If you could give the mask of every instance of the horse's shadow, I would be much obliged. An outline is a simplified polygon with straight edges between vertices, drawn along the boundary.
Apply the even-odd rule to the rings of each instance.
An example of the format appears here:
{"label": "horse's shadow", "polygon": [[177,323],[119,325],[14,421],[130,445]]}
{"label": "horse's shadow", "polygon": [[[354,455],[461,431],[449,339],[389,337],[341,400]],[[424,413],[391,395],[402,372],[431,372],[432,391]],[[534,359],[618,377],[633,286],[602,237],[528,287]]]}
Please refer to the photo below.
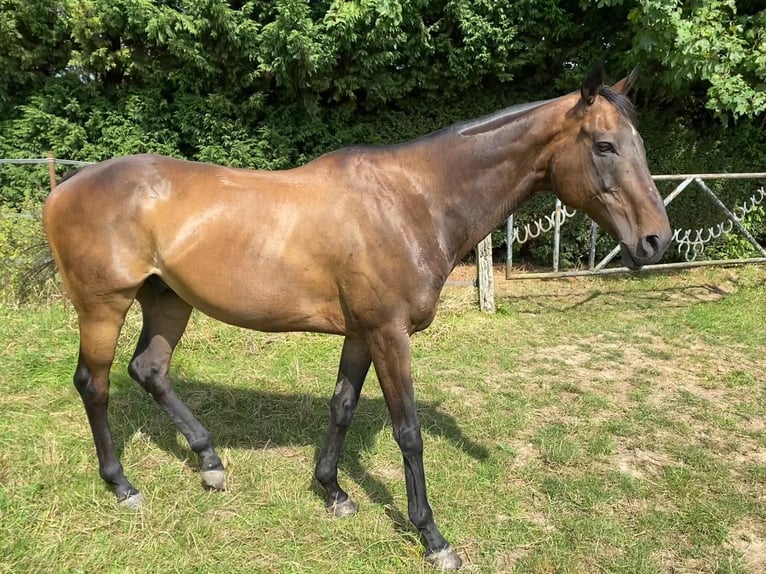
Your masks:
{"label": "horse's shadow", "polygon": [[[324,438],[329,418],[329,396],[323,397],[305,393],[279,393],[193,380],[184,380],[173,383],[177,393],[212,435],[216,447],[259,450],[276,447],[313,446],[315,463]],[[125,441],[139,429],[162,449],[197,470],[199,461],[188,445],[179,443],[175,427],[165,414],[128,376],[114,376],[110,415],[116,449],[122,452]],[[409,532],[413,529],[404,514],[395,508],[393,497],[386,484],[368,472],[362,460],[362,453],[372,450],[381,432],[389,423],[388,413],[383,397],[367,397],[362,393],[338,467],[361,486],[371,500],[384,508],[398,529]],[[464,434],[453,416],[443,411],[438,403],[418,401],[418,412],[424,434],[442,436],[476,460],[486,460],[489,455],[487,449]],[[322,500],[325,492],[307,475],[312,491]]]}

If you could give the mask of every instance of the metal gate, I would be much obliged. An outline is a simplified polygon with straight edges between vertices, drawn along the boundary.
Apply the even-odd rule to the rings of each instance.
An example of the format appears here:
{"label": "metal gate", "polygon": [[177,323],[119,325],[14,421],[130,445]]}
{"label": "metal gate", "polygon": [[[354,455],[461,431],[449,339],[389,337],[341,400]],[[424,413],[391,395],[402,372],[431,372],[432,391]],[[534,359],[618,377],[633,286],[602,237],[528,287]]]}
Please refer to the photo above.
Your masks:
{"label": "metal gate", "polygon": [[[758,188],[742,203],[731,209],[710,189],[705,180],[720,179],[752,180],[766,179],[766,173],[745,173],[741,174],[708,174],[664,175],[653,176],[654,181],[681,181],[665,198],[663,204],[668,205],[693,183],[699,188],[723,216],[723,220],[713,226],[692,230],[674,229],[672,239],[679,253],[683,253],[685,262],[651,265],[643,267],[643,271],[662,270],[710,265],[725,265],[755,263],[766,263],[766,250],[744,226],[741,221],[758,206],[766,202],[766,191],[763,186]],[[512,215],[507,222],[507,232],[510,239],[507,244],[506,279],[548,278],[599,275],[629,272],[627,267],[606,267],[619,253],[620,247],[616,246],[600,261],[596,262],[596,241],[599,227],[591,221],[591,236],[588,269],[564,271],[559,270],[561,226],[575,214],[556,200],[555,209],[551,214],[521,228],[515,227]],[[527,273],[513,273],[512,248],[553,230],[553,272]],[[756,258],[696,261],[703,252],[706,244],[722,235],[736,231],[748,240],[761,256]]]}
{"label": "metal gate", "polygon": [[[766,192],[762,184],[742,203],[730,209],[709,187],[705,180],[725,179],[730,180],[766,180],[766,173],[738,173],[733,174],[690,174],[653,176],[654,181],[677,181],[681,182],[663,199],[666,207],[691,185],[697,186],[724,217],[721,222],[709,227],[697,229],[674,229],[671,243],[675,245],[679,254],[683,254],[685,261],[644,266],[639,272],[661,271],[702,266],[766,263],[766,250],[741,222],[760,205],[766,206]],[[513,214],[508,220],[506,226],[506,280],[545,279],[616,274],[633,272],[625,266],[606,267],[620,252],[619,244],[600,260],[596,262],[596,241],[600,230],[595,222],[591,222],[590,235],[590,247],[587,268],[561,271],[560,266],[561,227],[578,212],[568,209],[557,198],[553,212],[522,227],[515,226]],[[513,245],[520,245],[551,232],[553,245],[552,272],[519,272],[513,270]],[[760,256],[749,258],[717,260],[697,260],[709,242],[725,234],[735,232],[741,234],[755,249]],[[487,236],[477,248],[478,282],[481,309],[488,312],[494,312],[491,236]]]}

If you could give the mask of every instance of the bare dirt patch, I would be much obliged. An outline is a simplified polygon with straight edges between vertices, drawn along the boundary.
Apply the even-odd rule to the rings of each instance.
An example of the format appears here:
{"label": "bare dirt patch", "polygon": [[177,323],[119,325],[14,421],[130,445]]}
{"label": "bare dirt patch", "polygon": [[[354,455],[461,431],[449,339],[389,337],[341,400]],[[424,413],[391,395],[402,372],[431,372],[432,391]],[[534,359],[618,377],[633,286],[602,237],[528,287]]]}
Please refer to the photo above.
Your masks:
{"label": "bare dirt patch", "polygon": [[759,433],[766,431],[766,417],[753,417],[743,423],[742,426],[743,430],[748,432]]}
{"label": "bare dirt patch", "polygon": [[385,465],[378,465],[368,470],[371,476],[377,477],[392,482],[403,479],[404,472],[401,466]]}
{"label": "bare dirt patch", "polygon": [[486,404],[487,400],[485,395],[477,391],[458,385],[451,385],[449,388],[450,393],[458,397],[463,404],[475,408],[481,408]]}
{"label": "bare dirt patch", "polygon": [[737,527],[732,531],[727,539],[726,544],[738,551],[743,555],[743,559],[742,564],[750,574],[760,574],[766,571],[766,533],[763,526],[758,527],[754,523],[744,522],[737,525]]}
{"label": "bare dirt patch", "polygon": [[660,474],[665,467],[678,467],[682,464],[672,459],[669,455],[665,453],[634,448],[630,449],[619,450],[612,457],[613,466],[622,472],[634,478],[640,479],[644,479]]}

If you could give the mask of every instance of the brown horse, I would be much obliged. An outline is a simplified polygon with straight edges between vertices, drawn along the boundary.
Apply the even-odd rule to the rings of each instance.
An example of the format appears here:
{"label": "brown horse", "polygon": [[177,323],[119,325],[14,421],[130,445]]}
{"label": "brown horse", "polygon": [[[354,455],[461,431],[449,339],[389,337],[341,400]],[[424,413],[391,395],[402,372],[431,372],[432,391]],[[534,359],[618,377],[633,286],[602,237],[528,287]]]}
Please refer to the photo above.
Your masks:
{"label": "brown horse", "polygon": [[424,539],[427,560],[442,569],[457,569],[462,562],[436,527],[426,493],[421,437],[411,377],[410,336],[433,322],[439,295],[453,267],[500,222],[538,190],[553,190],[565,203],[588,214],[622,245],[623,260],[632,268],[658,261],[670,240],[670,229],[662,201],[648,171],[642,141],[634,126],[631,103],[624,95],[633,80],[633,74],[610,88],[603,86],[603,67],[595,67],[578,92],[552,100],[517,106],[398,146],[354,147],[331,153],[293,170],[269,172],[235,169],[154,156],[123,157],[85,168],[56,188],[44,204],[44,224],[55,261],[79,318],[80,348],[74,383],[82,398],[94,438],[101,476],[125,505],[140,505],[140,494],[127,479],[115,451],[107,417],[109,376],[117,339],[128,309],[137,298],[143,312],[143,328],[128,372],[161,405],[201,459],[202,479],[210,488],[225,489],[224,469],[209,434],[171,388],[168,378],[170,359],[194,308],[227,323],[263,331],[314,331],[345,336],[336,385],[331,403],[329,428],[316,465],[316,477],[327,493],[327,506],[334,515],[352,515],[357,507],[337,482],[337,463],[370,364],[375,367],[404,461],[409,517]]}

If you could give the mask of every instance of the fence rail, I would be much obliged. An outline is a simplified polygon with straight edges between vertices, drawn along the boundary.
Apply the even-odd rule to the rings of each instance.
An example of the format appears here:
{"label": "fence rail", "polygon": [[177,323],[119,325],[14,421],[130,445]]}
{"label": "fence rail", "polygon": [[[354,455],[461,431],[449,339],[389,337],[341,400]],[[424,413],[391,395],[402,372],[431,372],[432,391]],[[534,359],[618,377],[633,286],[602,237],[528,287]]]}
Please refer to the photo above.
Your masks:
{"label": "fence rail", "polygon": [[[766,250],[741,222],[746,216],[766,201],[766,191],[763,186],[757,189],[741,204],[731,209],[710,189],[705,180],[721,179],[728,180],[753,180],[766,179],[766,172],[753,173],[653,175],[654,181],[681,181],[665,198],[663,204],[668,205],[694,183],[725,218],[722,222],[711,227],[689,230],[674,229],[672,240],[676,245],[679,253],[684,253],[685,262],[644,266],[641,271],[658,271],[699,266],[744,264],[749,263],[766,263]],[[560,228],[567,218],[575,215],[556,201],[556,209],[552,214],[525,226],[524,239],[510,216],[507,226],[508,232],[506,267],[506,278],[514,280],[527,279],[540,279],[623,273],[632,271],[625,267],[606,267],[620,252],[620,247],[616,246],[599,263],[595,262],[595,251],[598,227],[591,221],[591,237],[588,269],[563,271],[559,270],[560,240]],[[513,271],[513,245],[522,243],[552,230],[554,231],[552,272],[517,273]],[[762,257],[735,259],[696,261],[697,257],[703,253],[706,243],[737,230]]]}
{"label": "fence rail", "polygon": [[[730,210],[710,188],[704,180],[722,179],[727,180],[751,180],[766,179],[766,172],[743,173],[670,174],[652,176],[654,181],[681,181],[665,198],[663,204],[668,205],[693,183],[700,188],[712,203],[725,217],[724,221],[712,227],[695,230],[674,230],[672,241],[678,246],[679,254],[685,246],[685,262],[644,266],[639,272],[663,271],[682,268],[719,265],[761,264],[766,263],[766,250],[742,223],[742,219],[766,201],[766,191],[762,186],[744,202]],[[554,212],[520,228],[515,227],[513,214],[507,221],[506,279],[512,280],[561,278],[628,273],[636,273],[625,267],[606,267],[621,251],[618,245],[596,264],[595,257],[598,228],[595,222],[591,222],[590,247],[588,269],[560,270],[561,226],[576,213],[556,200]],[[513,244],[519,245],[553,231],[553,272],[518,273],[513,271]],[[761,256],[737,259],[696,261],[709,241],[735,230],[747,239]],[[491,234],[477,246],[477,282],[479,289],[480,308],[488,312],[494,312],[494,297]],[[0,159],[0,165],[7,164],[27,165],[48,164],[51,188],[56,186],[55,164],[79,167],[95,163],[82,161],[55,158],[50,151],[47,158],[18,158]]]}
{"label": "fence rail", "polygon": [[55,158],[22,158],[16,159],[12,158],[0,159],[0,164],[17,164],[21,165],[40,164],[47,164],[51,163],[63,165],[80,166],[90,165],[96,162],[90,162],[74,160],[61,159]]}
{"label": "fence rail", "polygon": [[[523,231],[515,226],[513,214],[506,222],[506,280],[548,279],[658,271],[718,265],[766,264],[766,250],[742,224],[742,219],[766,200],[766,191],[762,185],[742,204],[729,209],[704,181],[713,179],[736,180],[753,180],[766,179],[766,172],[750,173],[740,173],[672,174],[652,176],[654,181],[681,181],[664,199],[664,206],[668,205],[693,183],[699,187],[713,204],[726,218],[724,222],[708,229],[688,230],[675,229],[672,238],[679,250],[686,245],[685,262],[649,265],[636,272],[626,267],[606,267],[620,251],[619,244],[599,262],[595,263],[596,243],[599,227],[591,221],[589,260],[588,268],[565,271],[559,270],[561,226],[577,212],[571,211],[557,199],[553,213],[524,226]],[[521,244],[553,230],[553,272],[513,272],[513,244]],[[762,257],[719,260],[695,260],[702,252],[706,243],[735,230],[744,236]],[[477,283],[481,310],[494,313],[494,295],[487,294],[494,291],[492,275],[481,271],[491,265],[491,234],[481,242],[482,249],[477,251]]]}
{"label": "fence rail", "polygon": [[6,158],[0,159],[0,165],[13,165],[11,164],[22,165],[47,164],[48,168],[49,178],[51,190],[56,186],[57,180],[55,170],[56,163],[57,164],[79,167],[92,164],[93,162],[80,161],[76,160],[60,159],[54,157],[53,152],[48,152],[48,158]]}

